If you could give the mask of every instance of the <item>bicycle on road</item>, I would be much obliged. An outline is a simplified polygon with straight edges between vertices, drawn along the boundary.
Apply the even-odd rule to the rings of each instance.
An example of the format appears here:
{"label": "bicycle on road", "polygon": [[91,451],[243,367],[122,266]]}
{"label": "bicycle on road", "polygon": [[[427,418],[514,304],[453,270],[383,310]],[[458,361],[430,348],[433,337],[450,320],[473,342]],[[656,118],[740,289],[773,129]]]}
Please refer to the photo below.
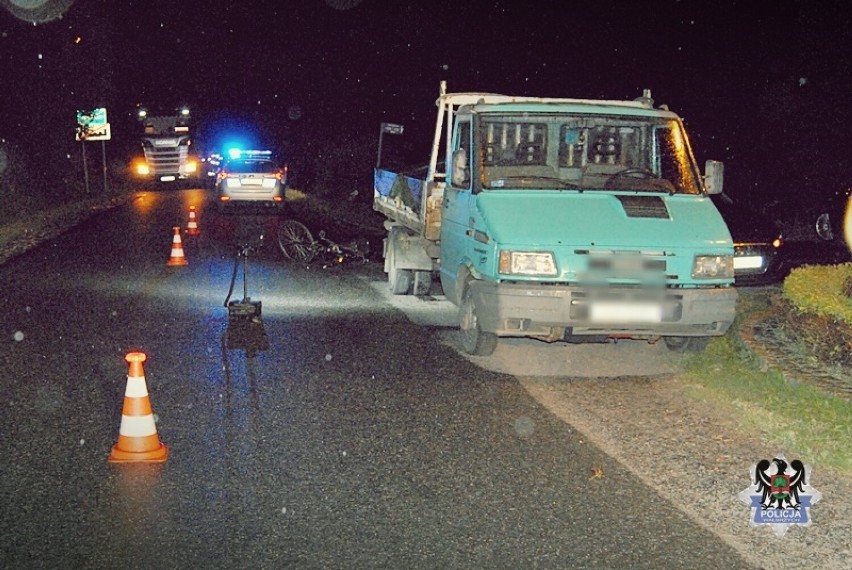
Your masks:
{"label": "bicycle on road", "polygon": [[340,264],[349,259],[363,263],[368,262],[369,245],[367,241],[362,239],[356,240],[344,245],[334,242],[326,236],[324,231],[320,231],[316,240],[305,225],[295,220],[285,220],[279,227],[277,234],[277,242],[284,256],[289,260],[304,263],[309,263],[318,258],[333,260]]}

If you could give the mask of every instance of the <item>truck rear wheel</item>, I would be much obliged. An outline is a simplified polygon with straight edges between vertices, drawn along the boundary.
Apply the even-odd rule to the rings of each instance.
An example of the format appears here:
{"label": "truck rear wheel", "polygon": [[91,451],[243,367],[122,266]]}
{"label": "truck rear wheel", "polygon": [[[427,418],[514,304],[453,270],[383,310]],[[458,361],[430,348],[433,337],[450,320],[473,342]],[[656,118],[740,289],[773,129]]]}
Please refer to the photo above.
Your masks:
{"label": "truck rear wheel", "polygon": [[406,295],[411,287],[413,278],[411,270],[397,268],[393,251],[391,249],[388,261],[388,279],[390,291],[394,295]]}
{"label": "truck rear wheel", "polygon": [[416,271],[414,274],[413,293],[417,296],[424,296],[429,294],[432,283],[432,274],[428,271]]}
{"label": "truck rear wheel", "polygon": [[393,295],[406,295],[411,287],[412,275],[410,270],[398,269],[393,268],[388,275],[390,290]]}
{"label": "truck rear wheel", "polygon": [[497,334],[482,331],[479,325],[476,307],[470,287],[465,287],[460,308],[460,344],[463,351],[468,354],[479,356],[489,356],[495,351],[498,340]]}
{"label": "truck rear wheel", "polygon": [[675,352],[702,352],[707,346],[711,337],[694,337],[672,336],[667,336],[663,338],[667,348]]}

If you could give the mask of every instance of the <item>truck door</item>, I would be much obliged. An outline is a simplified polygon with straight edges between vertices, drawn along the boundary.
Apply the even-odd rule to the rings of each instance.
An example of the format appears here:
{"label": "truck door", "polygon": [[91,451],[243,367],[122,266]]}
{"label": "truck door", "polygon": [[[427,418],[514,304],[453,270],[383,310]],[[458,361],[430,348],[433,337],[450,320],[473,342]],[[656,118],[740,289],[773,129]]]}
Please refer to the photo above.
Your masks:
{"label": "truck door", "polygon": [[452,149],[448,149],[447,179],[442,208],[441,247],[441,259],[440,274],[442,286],[448,299],[456,303],[461,300],[457,297],[462,293],[458,289],[460,269],[464,267],[468,259],[467,248],[470,239],[467,234],[470,222],[470,206],[472,198],[471,165],[472,165],[471,124],[470,118],[460,117],[456,124],[453,140]]}

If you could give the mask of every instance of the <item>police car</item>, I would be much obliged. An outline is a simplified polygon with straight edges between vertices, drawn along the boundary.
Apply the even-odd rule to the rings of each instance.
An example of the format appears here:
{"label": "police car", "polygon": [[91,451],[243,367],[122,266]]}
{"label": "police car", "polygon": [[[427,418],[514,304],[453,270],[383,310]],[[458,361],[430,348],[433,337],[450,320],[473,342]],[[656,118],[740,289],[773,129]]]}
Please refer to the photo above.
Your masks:
{"label": "police car", "polygon": [[248,150],[230,149],[216,176],[215,190],[217,206],[220,211],[257,210],[283,210],[287,180],[287,166],[279,167],[273,159],[271,150]]}

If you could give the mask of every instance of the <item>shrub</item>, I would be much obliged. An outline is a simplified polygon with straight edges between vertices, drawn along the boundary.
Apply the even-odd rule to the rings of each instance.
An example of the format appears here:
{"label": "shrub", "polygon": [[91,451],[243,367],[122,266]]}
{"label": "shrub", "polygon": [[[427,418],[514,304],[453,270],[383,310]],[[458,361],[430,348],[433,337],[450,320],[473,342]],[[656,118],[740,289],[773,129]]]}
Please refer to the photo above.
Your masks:
{"label": "shrub", "polygon": [[852,299],[846,294],[847,280],[852,279],[852,262],[830,266],[810,266],[794,269],[784,282],[783,287],[783,294],[798,310],[845,322],[847,326],[852,326]]}
{"label": "shrub", "polygon": [[796,339],[802,347],[819,359],[842,366],[852,366],[852,299],[849,295],[852,281],[852,262],[833,266],[815,266],[799,268],[793,271],[783,284],[783,299],[780,308],[784,318],[782,324],[785,331]]}

